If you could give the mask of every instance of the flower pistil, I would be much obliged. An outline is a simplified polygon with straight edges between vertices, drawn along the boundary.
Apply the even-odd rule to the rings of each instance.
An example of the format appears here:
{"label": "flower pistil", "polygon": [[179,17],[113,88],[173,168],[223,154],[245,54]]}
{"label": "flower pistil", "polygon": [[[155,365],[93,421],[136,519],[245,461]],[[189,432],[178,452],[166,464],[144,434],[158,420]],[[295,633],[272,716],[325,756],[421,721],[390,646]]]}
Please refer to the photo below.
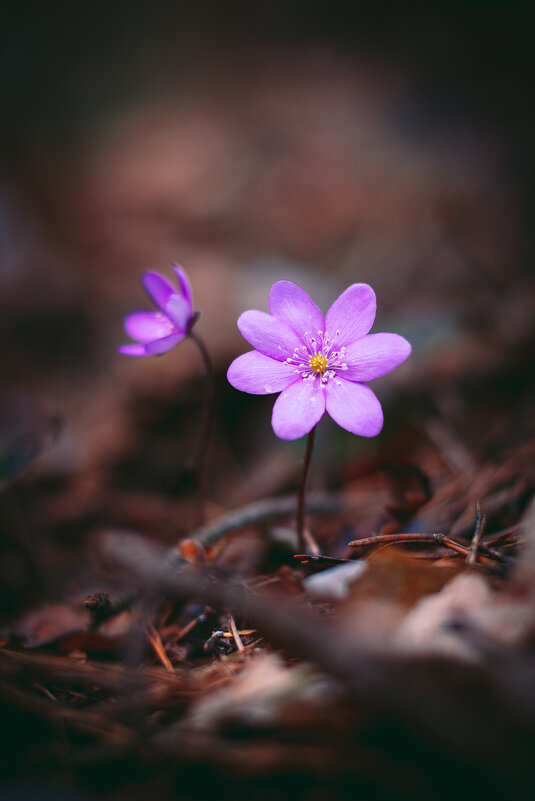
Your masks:
{"label": "flower pistil", "polygon": [[320,353],[316,353],[310,357],[310,366],[316,374],[323,374],[327,368],[327,358]]}
{"label": "flower pistil", "polygon": [[331,337],[329,333],[319,330],[316,336],[311,336],[309,332],[305,332],[304,339],[305,343],[294,350],[293,355],[285,360],[288,365],[294,368],[294,372],[300,375],[303,381],[313,381],[319,376],[319,386],[325,387],[331,378],[335,378],[338,371],[344,371],[348,369],[345,360],[345,346],[335,351],[335,344],[340,332],[338,331]]}

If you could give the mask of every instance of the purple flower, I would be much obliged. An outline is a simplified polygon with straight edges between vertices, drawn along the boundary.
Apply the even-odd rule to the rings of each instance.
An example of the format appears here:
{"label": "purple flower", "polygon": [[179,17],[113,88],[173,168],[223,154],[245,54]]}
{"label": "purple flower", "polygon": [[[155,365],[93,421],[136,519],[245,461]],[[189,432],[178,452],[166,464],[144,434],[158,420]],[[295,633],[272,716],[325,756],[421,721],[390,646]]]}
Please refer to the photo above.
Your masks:
{"label": "purple flower", "polygon": [[289,281],[279,281],[272,286],[269,297],[269,314],[255,310],[246,311],[238,318],[238,327],[243,336],[256,349],[235,358],[228,371],[228,380],[236,389],[255,394],[281,393],[273,406],[272,425],[277,436],[286,440],[294,440],[310,432],[326,411],[340,426],[357,435],[368,437],[376,436],[382,428],[383,416],[380,402],[365,382],[381,377],[401,364],[410,354],[411,346],[402,336],[388,333],[368,334],[375,318],[376,300],[374,291],[367,284],[354,284],[344,291],[332,305],[324,318],[320,310],[303,289]]}
{"label": "purple flower", "polygon": [[173,265],[178,285],[178,290],[162,276],[154,272],[146,272],[143,277],[143,286],[159,310],[134,312],[125,318],[124,325],[126,331],[132,339],[137,340],[137,344],[128,344],[120,347],[119,352],[126,355],[137,357],[162,354],[170,350],[186,337],[199,316],[193,312],[193,298],[189,280],[184,270],[177,265]]}

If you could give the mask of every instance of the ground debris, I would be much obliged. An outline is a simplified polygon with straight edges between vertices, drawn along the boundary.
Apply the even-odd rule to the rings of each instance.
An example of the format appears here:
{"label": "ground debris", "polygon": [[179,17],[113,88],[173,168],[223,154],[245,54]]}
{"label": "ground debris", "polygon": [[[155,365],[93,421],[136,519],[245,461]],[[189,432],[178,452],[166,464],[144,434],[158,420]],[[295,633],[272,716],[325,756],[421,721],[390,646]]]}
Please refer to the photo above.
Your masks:
{"label": "ground debris", "polygon": [[[380,522],[379,505],[373,506],[373,492],[382,500],[385,529],[343,545],[360,526],[362,510],[356,508],[354,489],[343,496],[314,496],[309,512],[322,553],[315,556],[291,553],[291,502],[285,497],[255,504],[222,517],[180,544],[167,546],[137,531],[110,528],[97,531],[91,544],[106,581],[87,595],[73,595],[53,604],[43,604],[4,627],[0,664],[0,699],[16,718],[23,715],[51,730],[58,724],[72,745],[69,760],[78,772],[91,763],[100,772],[102,764],[165,762],[179,776],[186,768],[202,788],[205,770],[230,787],[234,775],[251,782],[291,772],[334,784],[334,798],[349,779],[389,794],[431,781],[437,763],[447,754],[453,765],[469,757],[474,770],[488,776],[490,789],[497,788],[496,759],[509,760],[502,773],[509,783],[530,776],[526,737],[535,735],[535,699],[529,677],[534,674],[533,512],[515,521],[507,510],[519,486],[512,454],[499,471],[489,469],[478,485],[482,500],[465,515],[472,525],[459,527],[458,501],[453,501],[460,474],[444,475],[445,488],[421,496],[412,508],[405,504],[394,527],[383,473],[367,483],[368,507]],[[410,530],[434,511],[449,522],[440,535]],[[59,771],[65,758],[51,736],[45,758]],[[30,764],[39,754],[28,740],[23,746]],[[350,573],[341,592],[336,576],[339,570]],[[140,770],[140,783],[150,785],[150,772]],[[328,590],[319,595],[308,588],[325,583]],[[287,528],[272,530],[273,519],[286,523]],[[437,507],[437,495],[449,501]]]}

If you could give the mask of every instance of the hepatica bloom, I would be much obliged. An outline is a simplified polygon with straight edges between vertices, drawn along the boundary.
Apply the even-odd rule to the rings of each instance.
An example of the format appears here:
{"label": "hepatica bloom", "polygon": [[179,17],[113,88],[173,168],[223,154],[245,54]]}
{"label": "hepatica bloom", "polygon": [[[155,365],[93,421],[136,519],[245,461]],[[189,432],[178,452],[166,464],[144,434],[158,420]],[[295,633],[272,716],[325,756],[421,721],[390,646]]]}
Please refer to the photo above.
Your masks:
{"label": "hepatica bloom", "polygon": [[119,352],[128,356],[140,357],[165,353],[182,341],[189,333],[199,316],[193,312],[193,298],[189,280],[184,270],[177,265],[173,265],[176,281],[176,288],[166,278],[155,272],[146,272],[143,277],[143,286],[157,307],[157,311],[145,311],[135,312],[126,317],[124,325],[127,334],[137,343],[120,346]]}
{"label": "hepatica bloom", "polygon": [[381,377],[400,365],[410,354],[411,346],[402,336],[389,333],[369,334],[376,312],[375,292],[366,284],[354,284],[344,291],[332,305],[325,316],[302,288],[289,281],[279,281],[272,286],[269,297],[269,314],[255,310],[246,311],[238,318],[238,327],[243,336],[256,349],[239,356],[228,369],[228,380],[236,389],[255,394],[281,393],[273,406],[272,425],[277,436],[286,440],[294,440],[310,432],[326,411],[343,428],[359,436],[372,437],[379,433],[383,424],[381,404],[365,382]]}

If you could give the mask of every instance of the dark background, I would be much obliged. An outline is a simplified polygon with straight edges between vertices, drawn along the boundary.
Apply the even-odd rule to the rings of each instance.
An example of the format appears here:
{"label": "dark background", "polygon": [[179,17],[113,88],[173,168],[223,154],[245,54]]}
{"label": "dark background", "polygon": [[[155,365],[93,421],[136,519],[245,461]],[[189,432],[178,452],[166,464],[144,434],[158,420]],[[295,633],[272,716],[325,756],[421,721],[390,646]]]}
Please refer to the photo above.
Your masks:
{"label": "dark background", "polygon": [[188,341],[162,358],[130,360],[117,354],[125,314],[148,305],[139,279],[146,268],[168,273],[172,259],[188,270],[201,316],[198,329],[210,347],[217,370],[218,405],[210,480],[211,515],[273,493],[295,489],[303,444],[278,442],[270,427],[271,399],[239,394],[225,383],[226,366],[246,347],[234,323],[244,308],[266,308],[269,286],[284,277],[303,285],[324,310],[350,282],[370,282],[379,297],[376,330],[401,332],[414,344],[411,360],[373,387],[385,407],[386,429],[375,441],[359,440],[322,421],[312,484],[335,490],[380,461],[414,460],[423,441],[454,444],[455,457],[465,464],[486,465],[533,439],[534,277],[533,273],[534,5],[527,2],[328,3],[276,1],[268,3],[4,3],[0,28],[0,346],[1,614],[7,622],[31,605],[93,591],[98,572],[90,553],[91,532],[107,526],[130,526],[169,544],[191,531],[192,465],[204,383],[198,354]]}
{"label": "dark background", "polygon": [[203,330],[222,371],[242,346],[233,321],[245,307],[264,307],[271,281],[287,276],[303,284],[326,308],[340,290],[353,281],[370,281],[379,296],[378,330],[399,330],[412,340],[417,357],[389,382],[409,381],[433,347],[464,343],[451,357],[461,372],[471,346],[476,363],[531,337],[533,122],[533,4],[520,2],[342,3],[200,3],[61,3],[5,5],[0,35],[2,122],[0,133],[1,353],[5,386],[15,391],[13,403],[80,424],[63,456],[85,465],[94,450],[124,423],[123,406],[139,387],[197,374],[194,356],[172,356],[140,365],[115,356],[123,314],[146,303],[138,281],[144,268],[166,271],[171,260],[181,261],[192,277]]}
{"label": "dark background", "polygon": [[[172,259],[187,268],[202,317],[198,329],[210,346],[218,375],[218,411],[210,482],[214,512],[294,486],[303,443],[278,443],[270,428],[271,399],[244,395],[229,388],[224,377],[230,360],[245,348],[234,322],[244,308],[266,308],[270,283],[287,277],[303,285],[325,310],[348,283],[369,281],[379,297],[376,329],[402,333],[413,343],[413,357],[375,388],[386,409],[386,430],[372,442],[347,436],[325,419],[320,432],[316,486],[337,487],[349,471],[396,447],[395,432],[436,432],[436,421],[477,458],[488,459],[531,438],[534,285],[532,220],[533,138],[533,5],[521,2],[346,3],[199,4],[63,3],[5,5],[0,33],[2,124],[0,131],[0,353],[2,368],[0,435],[4,483],[32,464],[22,491],[46,500],[25,523],[38,548],[47,548],[61,532],[76,549],[81,526],[130,520],[118,500],[102,501],[109,489],[187,502],[193,491],[191,471],[203,384],[199,357],[189,342],[162,358],[135,360],[117,355],[124,314],[148,305],[139,281],[145,268],[168,272]],[[13,606],[27,602],[23,591]]]}

